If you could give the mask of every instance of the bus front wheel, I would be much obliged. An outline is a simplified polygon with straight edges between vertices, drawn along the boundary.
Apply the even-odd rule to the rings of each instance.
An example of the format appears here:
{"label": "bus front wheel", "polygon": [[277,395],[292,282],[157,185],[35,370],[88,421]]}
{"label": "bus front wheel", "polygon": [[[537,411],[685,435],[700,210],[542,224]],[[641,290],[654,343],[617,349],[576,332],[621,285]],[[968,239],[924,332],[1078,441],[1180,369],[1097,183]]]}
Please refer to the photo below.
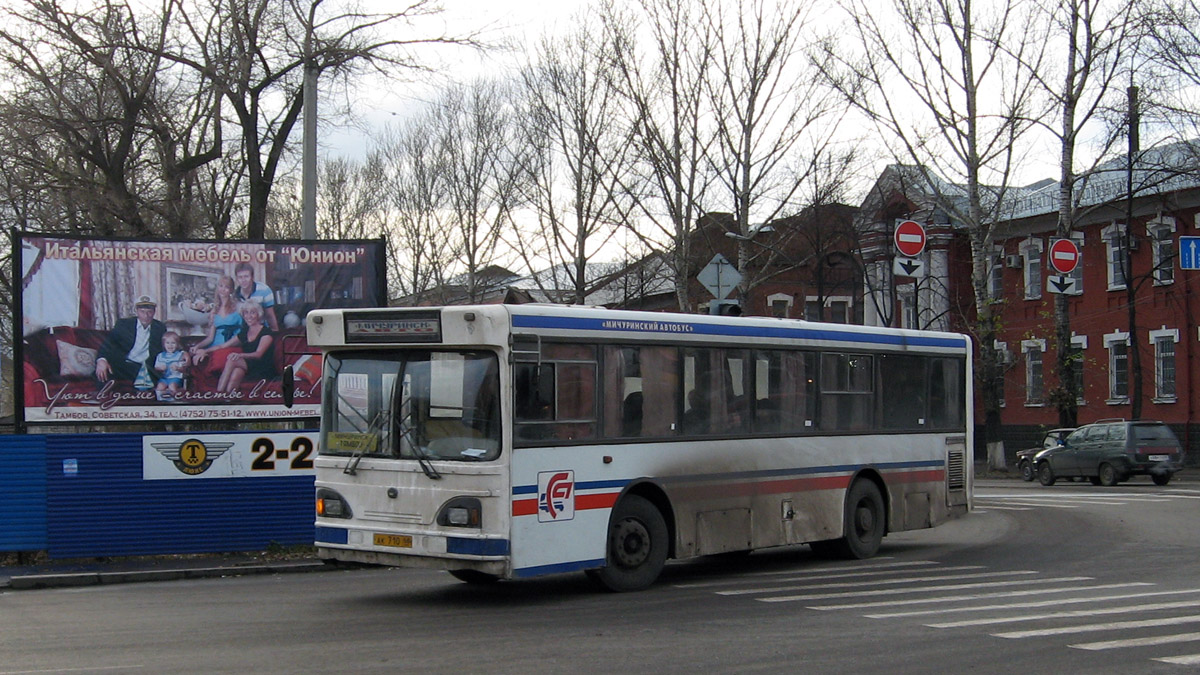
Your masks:
{"label": "bus front wheel", "polygon": [[591,571],[590,576],[608,590],[619,592],[641,590],[653,584],[663,569],[667,557],[668,535],[666,524],[659,510],[650,501],[635,495],[627,495],[620,500],[613,510],[610,522],[606,548],[606,567]]}

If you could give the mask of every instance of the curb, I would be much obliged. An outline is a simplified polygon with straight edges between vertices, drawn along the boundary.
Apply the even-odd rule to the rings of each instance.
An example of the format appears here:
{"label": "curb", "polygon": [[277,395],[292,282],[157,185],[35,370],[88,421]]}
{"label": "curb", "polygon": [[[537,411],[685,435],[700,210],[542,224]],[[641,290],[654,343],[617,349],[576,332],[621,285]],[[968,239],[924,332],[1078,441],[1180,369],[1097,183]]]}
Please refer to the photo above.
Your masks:
{"label": "curb", "polygon": [[0,589],[27,590],[107,584],[116,584],[221,577],[243,576],[257,574],[301,573],[321,571],[335,568],[318,561],[286,562],[253,565],[155,570],[45,574],[31,574],[11,577],[7,583],[0,583]]}

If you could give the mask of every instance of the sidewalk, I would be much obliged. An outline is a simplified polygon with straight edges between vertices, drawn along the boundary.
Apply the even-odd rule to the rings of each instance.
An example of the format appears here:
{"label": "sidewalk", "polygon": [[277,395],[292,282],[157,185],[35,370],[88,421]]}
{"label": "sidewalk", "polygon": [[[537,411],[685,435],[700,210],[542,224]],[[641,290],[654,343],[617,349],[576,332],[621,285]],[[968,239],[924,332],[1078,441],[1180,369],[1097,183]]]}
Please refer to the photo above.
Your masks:
{"label": "sidewalk", "polygon": [[258,574],[295,573],[321,571],[334,568],[315,558],[287,559],[272,560],[251,554],[228,554],[205,556],[149,556],[90,561],[50,561],[24,566],[0,566],[0,590],[25,590],[62,587],[235,576]]}

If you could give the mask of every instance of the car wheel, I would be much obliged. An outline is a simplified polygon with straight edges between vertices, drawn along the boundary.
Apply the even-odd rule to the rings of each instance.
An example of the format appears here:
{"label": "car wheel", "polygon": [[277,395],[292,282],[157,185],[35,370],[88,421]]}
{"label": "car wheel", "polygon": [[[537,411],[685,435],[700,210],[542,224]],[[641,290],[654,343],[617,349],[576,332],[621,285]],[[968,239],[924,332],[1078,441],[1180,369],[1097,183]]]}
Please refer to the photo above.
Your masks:
{"label": "car wheel", "polygon": [[1163,486],[1167,485],[1170,481],[1172,477],[1173,473],[1157,473],[1152,475],[1152,479],[1155,484],[1159,486]]}
{"label": "car wheel", "polygon": [[1033,467],[1031,462],[1027,460],[1022,460],[1019,464],[1019,470],[1023,481],[1030,482],[1034,479],[1035,475]]}
{"label": "car wheel", "polygon": [[1037,473],[1039,481],[1043,486],[1052,486],[1056,481],[1056,477],[1049,463],[1044,461],[1037,465]]}
{"label": "car wheel", "polygon": [[1110,487],[1118,484],[1120,480],[1120,476],[1111,464],[1106,463],[1099,466],[1099,484]]}

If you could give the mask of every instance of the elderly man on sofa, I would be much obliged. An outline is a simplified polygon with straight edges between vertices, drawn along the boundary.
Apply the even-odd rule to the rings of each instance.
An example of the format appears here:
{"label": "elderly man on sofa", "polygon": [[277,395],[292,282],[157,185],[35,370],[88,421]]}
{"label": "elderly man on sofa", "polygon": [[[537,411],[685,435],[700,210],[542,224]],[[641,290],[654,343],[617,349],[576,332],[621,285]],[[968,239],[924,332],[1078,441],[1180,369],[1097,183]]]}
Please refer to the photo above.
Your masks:
{"label": "elderly man on sofa", "polygon": [[166,329],[165,324],[155,319],[156,303],[150,296],[144,295],[139,297],[135,303],[136,316],[118,319],[108,334],[99,351],[95,371],[96,376],[100,381],[117,380],[134,381],[143,367],[153,376],[155,359],[162,348],[162,339]]}

